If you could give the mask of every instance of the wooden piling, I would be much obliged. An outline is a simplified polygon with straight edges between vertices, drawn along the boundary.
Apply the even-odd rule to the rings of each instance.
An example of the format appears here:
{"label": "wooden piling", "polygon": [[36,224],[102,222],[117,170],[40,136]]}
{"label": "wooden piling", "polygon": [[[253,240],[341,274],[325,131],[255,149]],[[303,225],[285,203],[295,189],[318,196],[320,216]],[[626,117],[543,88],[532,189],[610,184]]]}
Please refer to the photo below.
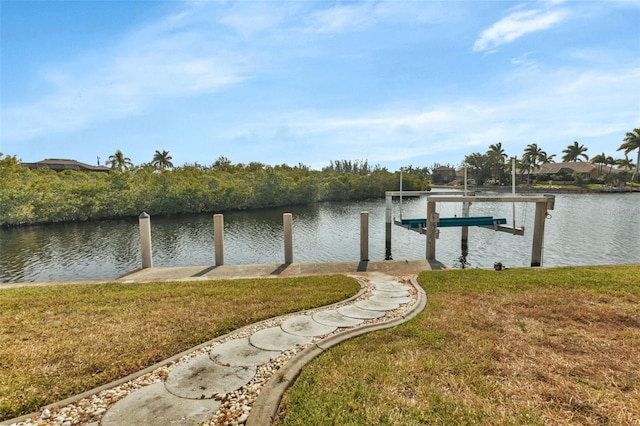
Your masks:
{"label": "wooden piling", "polygon": [[369,213],[364,211],[360,213],[360,261],[369,261]]}
{"label": "wooden piling", "polygon": [[284,213],[283,216],[284,240],[284,263],[289,264],[293,263],[293,257],[292,234],[292,213]]}
{"label": "wooden piling", "polygon": [[139,217],[139,227],[141,250],[142,264],[142,268],[149,268],[153,267],[152,254],[151,232],[150,223],[150,216],[146,212],[142,212]]}
{"label": "wooden piling", "polygon": [[391,248],[392,234],[392,196],[389,192],[385,196],[386,207],[385,222],[385,260],[392,260]]}
{"label": "wooden piling", "polygon": [[215,265],[220,266],[224,265],[224,220],[222,214],[215,214],[213,218],[214,226],[214,232],[215,254]]}
{"label": "wooden piling", "polygon": [[436,260],[436,244],[437,222],[433,217],[436,212],[436,206],[435,202],[429,201],[427,203],[426,230],[426,260]]}

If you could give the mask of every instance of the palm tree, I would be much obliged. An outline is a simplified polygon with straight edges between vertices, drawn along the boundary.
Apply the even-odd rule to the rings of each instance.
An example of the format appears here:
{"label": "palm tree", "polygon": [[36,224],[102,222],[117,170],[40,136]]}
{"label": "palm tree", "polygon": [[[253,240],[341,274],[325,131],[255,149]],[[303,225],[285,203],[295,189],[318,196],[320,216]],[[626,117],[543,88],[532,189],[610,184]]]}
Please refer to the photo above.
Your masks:
{"label": "palm tree", "polygon": [[122,171],[133,167],[133,163],[132,163],[130,158],[124,156],[124,154],[118,149],[114,154],[109,156],[106,164],[112,168],[116,168]]}
{"label": "palm tree", "polygon": [[539,157],[540,164],[551,163],[555,163],[554,157],[555,159],[556,155],[556,154],[549,155],[548,156],[546,152],[542,151],[541,150]]}
{"label": "palm tree", "polygon": [[505,172],[505,162],[508,157],[503,148],[501,142],[496,143],[489,146],[489,149],[486,154],[490,159],[492,174],[494,179],[500,183],[502,183],[502,179]]}
{"label": "palm tree", "polygon": [[604,160],[604,165],[608,165],[609,166],[609,170],[608,174],[605,179],[605,181],[610,183],[610,191],[612,191],[614,177],[612,171],[613,165],[617,165],[617,160],[615,159],[611,156],[607,156]]}
{"label": "palm tree", "polygon": [[529,184],[530,176],[533,170],[537,168],[542,164],[544,160],[548,161],[549,157],[545,151],[544,151],[535,144],[529,144],[525,149],[524,154],[522,159],[522,163],[526,165],[529,172],[527,178],[527,184]]}
{"label": "palm tree", "polygon": [[598,173],[598,179],[602,174],[602,168],[606,163],[607,156],[606,156],[604,152],[602,153],[597,155],[593,157],[590,161],[590,162],[599,166]]}
{"label": "palm tree", "polygon": [[[617,159],[617,165],[623,169],[616,174],[620,182],[621,186],[627,185],[625,183],[631,179],[628,178],[632,177],[632,173],[630,172],[636,165],[628,157],[626,154],[624,159]],[[631,184],[630,190],[633,191],[633,185]]]}
{"label": "palm tree", "polygon": [[161,152],[156,150],[152,161],[152,165],[157,169],[162,169],[173,168],[173,163],[171,162],[172,158],[169,154],[169,152],[164,150]]}
{"label": "palm tree", "polygon": [[631,132],[627,132],[623,141],[623,142],[617,150],[619,151],[624,150],[626,156],[627,155],[634,150],[638,151],[637,161],[636,162],[635,177],[634,181],[638,181],[639,177],[640,155],[640,128],[636,128]]}
{"label": "palm tree", "polygon": [[628,155],[625,155],[625,158],[616,160],[617,165],[622,168],[625,169],[632,170],[635,165],[628,157]]}
{"label": "palm tree", "polygon": [[575,140],[572,145],[569,145],[566,149],[562,151],[565,155],[562,158],[563,162],[568,162],[583,161],[579,158],[582,157],[588,162],[588,156],[585,152],[589,149],[583,145],[581,145]]}

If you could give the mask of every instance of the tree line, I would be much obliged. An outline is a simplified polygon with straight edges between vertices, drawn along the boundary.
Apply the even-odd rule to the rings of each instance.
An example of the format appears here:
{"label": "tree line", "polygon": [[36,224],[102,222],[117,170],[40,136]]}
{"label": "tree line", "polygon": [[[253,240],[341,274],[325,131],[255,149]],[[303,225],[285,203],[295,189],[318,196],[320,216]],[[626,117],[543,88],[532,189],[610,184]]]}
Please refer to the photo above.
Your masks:
{"label": "tree line", "polygon": [[[507,155],[500,142],[489,146],[488,150],[484,154],[478,152],[465,156],[464,163],[467,167],[469,178],[474,179],[477,185],[481,185],[490,180],[499,185],[511,183],[511,159],[516,158],[516,169],[519,170],[521,180],[525,179],[529,184],[532,175],[542,164],[555,162],[556,154],[550,155],[535,143],[527,145],[521,157]],[[617,150],[624,152],[624,158],[614,158],[603,153],[596,155],[589,159],[588,148],[576,141],[566,147],[563,151],[562,162],[572,162],[589,161],[599,168],[599,178],[608,183],[632,181],[636,182],[640,180],[638,167],[640,163],[640,128],[636,128],[631,132],[627,132],[622,143]],[[635,165],[628,155],[637,150],[637,161]],[[582,179],[582,175],[578,173],[569,178],[579,181]],[[619,169],[612,173],[615,165]]]}
{"label": "tree line", "polygon": [[[168,151],[156,151],[151,162],[136,166],[118,149],[105,163],[112,168],[108,173],[72,171],[56,172],[47,168],[31,169],[22,166],[18,157],[0,155],[0,227],[29,224],[80,221],[137,216],[143,211],[155,215],[213,212],[287,206],[327,201],[356,201],[384,197],[385,191],[399,187],[400,171],[391,172],[384,167],[370,165],[367,160],[335,160],[318,172],[301,163],[292,167],[285,164],[272,166],[257,162],[233,164],[227,157],[220,157],[208,167],[197,163],[174,167]],[[640,128],[626,134],[618,150],[624,152],[625,159],[598,154],[590,159],[599,169],[604,180],[621,182],[638,181],[638,164],[640,160]],[[467,155],[464,160],[471,178],[480,186],[491,179],[495,184],[510,184],[510,157],[499,142],[490,146],[487,152]],[[555,161],[555,155],[549,155],[534,143],[528,145],[517,162],[517,168],[528,182],[533,172],[542,164]],[[403,188],[408,191],[429,189],[432,170],[439,166],[435,164],[431,167],[403,166]],[[562,162],[589,161],[586,147],[575,141],[563,151]],[[634,164],[627,156],[634,151],[638,151],[638,163]],[[613,174],[613,165],[620,168]],[[608,173],[601,173],[605,167],[609,168]],[[572,176],[577,181],[581,176]]]}
{"label": "tree line", "polygon": [[[301,164],[293,167],[286,165],[271,166],[256,162],[233,164],[228,158],[220,157],[212,165],[188,164],[175,168],[167,151],[157,151],[151,163],[136,166],[118,150],[106,163],[112,167],[109,172],[84,172],[72,170],[56,172],[48,168],[30,169],[21,165],[21,161],[14,156],[0,156],[0,226],[79,221],[138,216],[143,210],[152,215],[163,215],[212,212],[288,206],[326,201],[355,201],[383,197],[385,191],[399,187],[400,174],[379,166],[372,167],[365,161],[336,161],[319,172]],[[422,169],[415,169],[410,166],[403,176],[404,187],[408,190],[426,190],[429,185],[429,179]]]}

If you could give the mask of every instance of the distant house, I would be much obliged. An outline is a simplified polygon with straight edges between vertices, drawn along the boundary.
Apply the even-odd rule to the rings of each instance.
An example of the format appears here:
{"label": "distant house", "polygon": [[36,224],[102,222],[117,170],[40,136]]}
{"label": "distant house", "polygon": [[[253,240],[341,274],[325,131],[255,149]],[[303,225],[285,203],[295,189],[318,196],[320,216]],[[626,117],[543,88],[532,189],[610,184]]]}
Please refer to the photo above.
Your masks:
{"label": "distant house", "polygon": [[546,179],[552,179],[552,176],[562,176],[568,179],[571,178],[572,174],[576,172],[581,174],[586,180],[597,179],[598,177],[598,167],[591,163],[587,162],[565,162],[563,163],[545,163],[533,171],[533,175]]}
{"label": "distant house", "polygon": [[80,171],[87,171],[108,172],[110,168],[103,166],[96,166],[68,159],[47,159],[33,163],[22,163],[22,165],[31,169],[36,169],[38,168],[47,167],[55,171],[73,170]]}
{"label": "distant house", "polygon": [[432,170],[432,179],[434,184],[446,184],[452,182],[456,179],[456,170],[453,168],[444,166],[440,166]]}

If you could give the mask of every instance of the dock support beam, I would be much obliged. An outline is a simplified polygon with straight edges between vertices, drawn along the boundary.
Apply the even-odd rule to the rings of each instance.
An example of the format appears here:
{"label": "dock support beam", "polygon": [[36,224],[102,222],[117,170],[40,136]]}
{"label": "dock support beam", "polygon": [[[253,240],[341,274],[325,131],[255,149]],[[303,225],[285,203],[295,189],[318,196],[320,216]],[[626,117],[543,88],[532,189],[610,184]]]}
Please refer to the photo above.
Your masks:
{"label": "dock support beam", "polygon": [[532,248],[531,265],[533,267],[538,267],[542,266],[542,254],[544,234],[545,221],[548,209],[552,210],[554,207],[555,196],[546,201],[536,202]]}
{"label": "dock support beam", "polygon": [[293,264],[293,256],[292,233],[292,213],[284,213],[283,216],[284,240],[284,264]]}
{"label": "dock support beam", "polygon": [[214,223],[214,232],[215,254],[215,265],[220,266],[224,265],[224,222],[222,214],[215,214],[213,219]]}
{"label": "dock support beam", "polygon": [[435,202],[428,201],[427,204],[426,231],[426,260],[435,260],[436,245],[437,221],[433,221],[433,216],[436,211],[436,206]]}
{"label": "dock support beam", "polygon": [[[461,230],[461,248],[462,256],[466,257],[468,253],[468,242],[469,226],[463,226]],[[462,217],[469,217],[470,202],[462,202]]]}
{"label": "dock support beam", "polygon": [[385,225],[385,260],[392,260],[391,247],[392,233],[392,194],[386,194],[385,197],[386,206]]}
{"label": "dock support beam", "polygon": [[146,212],[142,212],[139,217],[139,226],[140,238],[142,261],[142,268],[149,268],[153,267],[152,256],[151,232],[150,223],[150,216]]}
{"label": "dock support beam", "polygon": [[365,211],[360,213],[360,262],[369,261],[369,213]]}

